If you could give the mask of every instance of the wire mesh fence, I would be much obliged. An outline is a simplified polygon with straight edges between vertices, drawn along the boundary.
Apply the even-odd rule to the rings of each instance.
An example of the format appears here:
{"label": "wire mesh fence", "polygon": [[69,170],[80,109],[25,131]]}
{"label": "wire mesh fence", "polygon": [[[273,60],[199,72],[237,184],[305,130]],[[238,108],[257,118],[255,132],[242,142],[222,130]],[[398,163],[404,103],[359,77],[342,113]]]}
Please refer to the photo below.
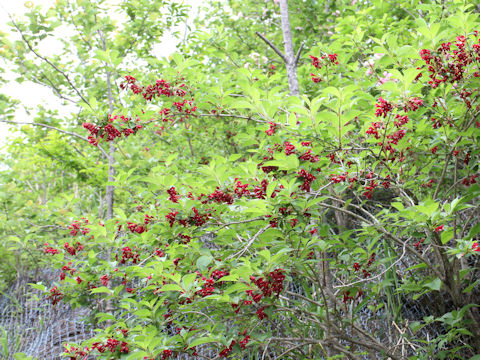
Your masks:
{"label": "wire mesh fence", "polygon": [[[79,343],[94,336],[93,328],[84,320],[89,314],[89,310],[85,308],[73,309],[68,305],[62,302],[52,306],[40,292],[30,287],[27,280],[23,279],[16,282],[0,297],[0,330],[4,329],[3,336],[7,338],[8,350],[5,360],[11,360],[16,352],[21,352],[40,360],[56,360],[61,358],[64,343]],[[372,334],[381,342],[391,344],[401,349],[401,353],[406,357],[415,354],[415,347],[413,343],[407,341],[402,334],[409,331],[408,324],[414,321],[421,321],[426,316],[439,314],[437,294],[430,293],[414,300],[410,297],[400,297],[400,308],[396,317],[384,306],[374,311],[365,307],[357,314],[360,324]],[[287,336],[289,327],[294,327],[294,321],[283,314],[275,320],[268,323],[265,330],[278,337]],[[273,346],[267,346],[257,351],[248,352],[237,359],[253,360],[277,358],[279,354],[278,349]],[[415,336],[426,341],[435,338],[446,331],[440,324],[436,323],[422,328]],[[197,348],[200,358],[186,354],[177,355],[177,359],[185,360],[205,358],[214,359],[219,351],[206,344]],[[287,286],[288,291],[305,296],[306,292],[301,282],[294,279]],[[41,277],[44,284],[51,284],[58,274],[46,271]],[[309,331],[312,337],[317,336],[319,330],[312,324]],[[403,271],[403,267],[397,270],[400,276]],[[378,299],[377,302],[385,302],[385,299]],[[323,359],[320,354],[314,359]],[[370,359],[369,355],[365,355],[363,359]],[[281,359],[289,359],[288,356]]]}
{"label": "wire mesh fence", "polygon": [[[89,312],[85,309],[71,309],[69,305],[60,302],[54,306],[47,302],[40,292],[31,288],[26,280],[22,279],[18,281],[0,297],[0,327],[6,340],[8,351],[4,351],[5,360],[12,360],[15,353],[20,352],[38,359],[47,360],[59,359],[63,349],[63,343],[72,342],[78,343],[94,335],[93,331],[83,319]],[[45,274],[45,280],[51,279],[51,275]]]}

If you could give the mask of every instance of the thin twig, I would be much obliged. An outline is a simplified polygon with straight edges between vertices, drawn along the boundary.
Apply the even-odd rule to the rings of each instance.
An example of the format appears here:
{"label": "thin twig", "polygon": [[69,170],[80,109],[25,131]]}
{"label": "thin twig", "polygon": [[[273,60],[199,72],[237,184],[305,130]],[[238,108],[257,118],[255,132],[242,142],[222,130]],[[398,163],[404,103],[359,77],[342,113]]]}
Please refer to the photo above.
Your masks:
{"label": "thin twig", "polygon": [[242,256],[244,254],[260,235],[270,228],[271,226],[269,223],[268,225],[260,229],[249,241],[245,246],[243,249],[238,252],[227,257],[226,260],[230,259],[237,256],[238,257]]}
{"label": "thin twig", "polygon": [[219,229],[233,225],[238,224],[242,224],[256,221],[265,219],[263,218],[265,217],[256,217],[256,218],[244,220],[242,221],[238,221],[221,224],[220,228]]}
{"label": "thin twig", "polygon": [[280,356],[275,357],[275,360],[281,359],[284,355],[288,354],[288,353],[293,351],[310,343],[308,342],[304,343],[302,343],[292,347],[288,349],[279,355]]}
{"label": "thin twig", "polygon": [[285,292],[286,294],[300,298],[315,305],[319,307],[323,307],[324,305],[311,299],[304,296],[300,294],[299,294],[286,290]]}
{"label": "thin twig", "polygon": [[33,48],[30,43],[26,38],[24,34],[17,24],[14,20],[12,16],[8,13],[8,15],[14,26],[17,30],[21,36],[23,40],[29,49],[33,53],[39,58],[44,61],[52,67],[58,72],[65,78],[72,88],[80,97],[83,101],[85,103],[91,108],[91,107],[88,101],[75,86],[71,81],[68,75],[60,69],[58,67],[45,57],[41,55],[35,50]]}
{"label": "thin twig", "polygon": [[336,289],[341,288],[350,287],[354,285],[372,280],[380,277],[387,272],[399,262],[401,261],[406,254],[406,246],[407,242],[405,240],[402,253],[400,257],[387,268],[385,270],[378,274],[374,276],[364,279],[359,280],[354,282],[342,285],[334,286],[332,287]]}

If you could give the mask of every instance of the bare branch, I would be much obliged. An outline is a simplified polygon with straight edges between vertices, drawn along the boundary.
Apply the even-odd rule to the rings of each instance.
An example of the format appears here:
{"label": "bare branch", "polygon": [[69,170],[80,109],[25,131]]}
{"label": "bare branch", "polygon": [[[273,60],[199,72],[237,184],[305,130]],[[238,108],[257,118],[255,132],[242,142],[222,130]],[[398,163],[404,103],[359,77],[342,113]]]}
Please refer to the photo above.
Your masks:
{"label": "bare branch", "polygon": [[309,344],[309,342],[305,343],[301,343],[290,348],[286,350],[274,359],[276,360],[280,359],[285,355],[299,348]]}
{"label": "bare branch", "polygon": [[269,46],[280,56],[285,64],[289,63],[288,62],[284,54],[271,42],[264,36],[261,33],[257,32],[256,31],[256,35],[259,37]]}
{"label": "bare branch", "polygon": [[299,59],[304,46],[304,42],[302,42],[299,48],[295,57],[294,62],[295,66],[299,65],[298,64]]}
{"label": "bare branch", "polygon": [[243,249],[238,252],[227,257],[226,260],[227,260],[236,256],[239,257],[249,250],[249,248],[255,241],[259,236],[271,227],[271,226],[269,223],[268,225],[260,229],[249,241],[245,246]]}
{"label": "bare branch", "polygon": [[[0,118],[0,122],[12,124],[17,125],[29,125],[41,127],[46,128],[60,132],[83,140],[89,142],[88,138],[73,132],[68,131],[57,128],[46,124],[29,122],[18,122],[1,119]],[[108,158],[109,156],[103,148],[99,145],[97,145],[97,147],[102,153],[102,154]]]}
{"label": "bare branch", "polygon": [[226,227],[237,224],[242,224],[256,221],[265,219],[263,218],[265,217],[256,217],[256,218],[244,220],[242,221],[237,221],[221,224],[222,225],[218,228],[220,229],[224,227]]}
{"label": "bare branch", "polygon": [[387,272],[403,259],[406,254],[406,246],[407,242],[404,242],[403,251],[400,257],[387,268],[385,270],[378,274],[374,276],[364,279],[363,279],[346,284],[335,286],[332,287],[336,289],[341,288],[350,287],[354,285],[372,280],[380,277]]}
{"label": "bare branch", "polygon": [[33,48],[29,41],[26,38],[22,31],[14,20],[12,16],[8,14],[14,26],[17,30],[21,36],[23,40],[31,52],[33,53],[39,58],[44,61],[52,67],[58,72],[65,78],[72,88],[89,107],[91,107],[88,101],[82,94],[75,86],[71,81],[68,75],[60,69],[58,67],[45,57],[41,55],[35,50]]}

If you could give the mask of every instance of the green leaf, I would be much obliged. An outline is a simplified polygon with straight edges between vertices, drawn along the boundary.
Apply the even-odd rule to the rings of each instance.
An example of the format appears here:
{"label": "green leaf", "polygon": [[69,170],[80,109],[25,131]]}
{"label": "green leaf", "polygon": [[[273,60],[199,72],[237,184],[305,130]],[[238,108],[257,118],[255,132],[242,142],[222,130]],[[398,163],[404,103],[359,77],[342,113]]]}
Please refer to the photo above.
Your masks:
{"label": "green leaf", "polygon": [[211,337],[204,337],[202,338],[198,338],[192,341],[189,345],[187,349],[189,349],[196,346],[207,343],[216,342],[216,340]]}
{"label": "green leaf", "polygon": [[439,203],[431,199],[429,199],[419,205],[417,205],[416,209],[420,212],[430,217],[436,212],[439,207]]}
{"label": "green leaf", "polygon": [[270,251],[267,249],[265,249],[259,252],[260,257],[261,256],[263,257],[268,261],[266,262],[270,262],[271,256]]}
{"label": "green leaf", "polygon": [[340,93],[338,89],[334,87],[328,87],[324,89],[323,88],[322,93],[332,95],[335,97],[339,98],[340,97]]}
{"label": "green leaf", "polygon": [[238,282],[238,283],[232,285],[228,287],[224,290],[224,294],[239,293],[240,291],[240,293],[245,291],[251,289],[251,287],[242,282]]}
{"label": "green leaf", "polygon": [[197,278],[197,274],[195,273],[190,273],[192,274],[188,274],[184,276],[183,276],[182,280],[183,284],[186,289],[189,289],[191,285],[195,280]]}
{"label": "green leaf", "polygon": [[452,227],[445,230],[441,233],[441,240],[442,244],[445,244],[451,240],[452,240],[454,231],[453,227]]}
{"label": "green leaf", "polygon": [[34,358],[32,356],[28,356],[24,353],[15,353],[14,355],[14,359],[17,360],[30,360]]}
{"label": "green leaf", "polygon": [[403,211],[404,209],[404,205],[402,203],[398,202],[392,202],[391,205],[392,206],[399,211]]}
{"label": "green leaf", "polygon": [[161,287],[159,291],[178,291],[182,292],[184,291],[179,285],[175,284],[166,284]]}
{"label": "green leaf", "polygon": [[277,181],[273,181],[269,183],[267,187],[266,194],[267,199],[271,198],[271,196],[277,185]]}
{"label": "green leaf", "polygon": [[113,292],[114,291],[104,286],[102,286],[100,287],[94,288],[90,290],[92,294],[101,293],[105,293],[112,294]]}
{"label": "green leaf", "polygon": [[116,209],[115,207],[115,212],[117,213],[121,220],[126,221],[127,218],[125,212],[121,209],[117,207]]}
{"label": "green leaf", "polygon": [[212,261],[213,259],[213,257],[208,255],[203,255],[197,259],[196,264],[197,268],[202,272],[205,271]]}
{"label": "green leaf", "polygon": [[415,333],[419,330],[425,326],[425,325],[418,321],[414,321],[416,322],[412,322],[410,325],[411,331],[412,329],[413,333]]}
{"label": "green leaf", "polygon": [[424,286],[432,290],[438,291],[441,289],[442,283],[441,279],[437,278],[429,282],[424,284]]}
{"label": "green leaf", "polygon": [[29,283],[28,286],[29,284],[32,288],[42,291],[46,291],[46,286],[40,283],[37,284],[33,283]]}

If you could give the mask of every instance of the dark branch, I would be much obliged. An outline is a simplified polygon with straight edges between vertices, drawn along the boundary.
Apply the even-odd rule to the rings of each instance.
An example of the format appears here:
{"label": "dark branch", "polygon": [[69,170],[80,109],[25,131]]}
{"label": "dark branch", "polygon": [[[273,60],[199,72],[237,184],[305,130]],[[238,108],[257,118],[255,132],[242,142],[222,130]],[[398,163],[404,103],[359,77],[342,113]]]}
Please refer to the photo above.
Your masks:
{"label": "dark branch", "polygon": [[301,50],[302,52],[304,46],[304,42],[302,42],[299,48],[295,57],[294,62],[295,66],[297,66],[301,53]]}
{"label": "dark branch", "polygon": [[281,57],[285,64],[288,64],[288,62],[285,56],[276,46],[260,33],[256,31],[256,35],[259,37],[269,46]]}

